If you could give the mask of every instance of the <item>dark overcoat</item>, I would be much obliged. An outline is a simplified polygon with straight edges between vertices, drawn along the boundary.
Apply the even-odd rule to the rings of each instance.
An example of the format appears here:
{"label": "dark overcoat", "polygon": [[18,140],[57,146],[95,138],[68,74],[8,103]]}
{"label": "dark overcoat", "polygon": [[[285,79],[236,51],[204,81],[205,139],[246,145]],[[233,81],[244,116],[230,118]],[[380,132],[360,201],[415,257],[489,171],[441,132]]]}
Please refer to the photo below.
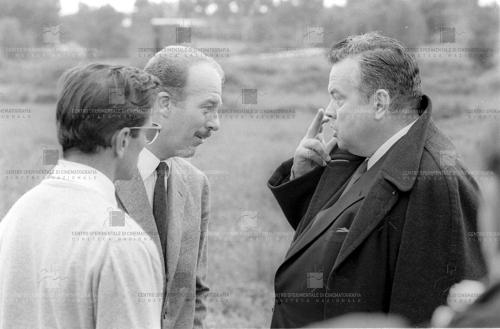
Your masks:
{"label": "dark overcoat", "polygon": [[[423,96],[421,104],[421,115],[405,136],[396,143],[383,158],[373,182],[367,190],[360,186],[339,197],[349,178],[363,159],[336,148],[332,153],[332,161],[325,167],[318,168],[290,182],[291,159],[283,163],[274,173],[268,183],[286,218],[296,232],[293,242],[275,276],[275,301],[271,326],[275,328],[288,327],[299,327],[351,312],[379,312],[399,314],[406,317],[414,326],[428,322],[436,306],[445,304],[449,288],[464,279],[479,279],[486,275],[486,268],[478,240],[474,238],[478,229],[476,219],[479,198],[478,185],[456,156],[452,142],[433,124],[430,98]],[[337,198],[327,220],[309,227],[311,222],[328,201]]]}

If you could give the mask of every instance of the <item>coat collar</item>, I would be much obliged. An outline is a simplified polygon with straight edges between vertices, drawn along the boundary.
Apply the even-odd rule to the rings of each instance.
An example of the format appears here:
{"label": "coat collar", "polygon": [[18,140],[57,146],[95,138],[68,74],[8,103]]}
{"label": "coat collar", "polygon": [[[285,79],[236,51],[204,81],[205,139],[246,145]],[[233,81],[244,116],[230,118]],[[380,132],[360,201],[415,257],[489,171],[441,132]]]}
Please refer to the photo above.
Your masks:
{"label": "coat collar", "polygon": [[317,187],[312,197],[305,215],[297,228],[294,240],[299,236],[317,213],[331,198],[340,195],[338,191],[341,187],[349,178],[357,167],[365,158],[354,155],[345,150],[335,147],[330,154],[331,160],[324,169]]}
{"label": "coat collar", "polygon": [[396,186],[400,191],[405,192],[410,190],[414,186],[424,147],[428,138],[428,129],[432,122],[431,118],[432,106],[430,98],[423,94],[420,105],[420,111],[424,111],[405,136],[399,142],[394,145],[392,150],[388,153],[381,170],[381,176]]}
{"label": "coat collar", "polygon": [[[420,116],[410,129],[407,134],[400,139],[392,148],[388,153],[383,165],[380,170],[383,178],[389,181],[396,186],[399,190],[404,192],[412,189],[416,179],[416,174],[419,168],[424,146],[434,131],[431,118],[432,110],[432,104],[429,96],[423,95],[420,104],[419,112]],[[353,161],[361,162],[364,158],[352,154],[344,150],[336,148],[330,154],[333,162],[344,161],[348,162]]]}
{"label": "coat collar", "polygon": [[64,159],[59,159],[57,164],[50,172],[46,179],[54,179],[58,181],[65,181],[77,184],[83,186],[96,192],[101,196],[109,203],[115,207],[117,207],[117,201],[115,197],[115,187],[112,181],[105,174],[93,167],[77,162],[71,161]]}

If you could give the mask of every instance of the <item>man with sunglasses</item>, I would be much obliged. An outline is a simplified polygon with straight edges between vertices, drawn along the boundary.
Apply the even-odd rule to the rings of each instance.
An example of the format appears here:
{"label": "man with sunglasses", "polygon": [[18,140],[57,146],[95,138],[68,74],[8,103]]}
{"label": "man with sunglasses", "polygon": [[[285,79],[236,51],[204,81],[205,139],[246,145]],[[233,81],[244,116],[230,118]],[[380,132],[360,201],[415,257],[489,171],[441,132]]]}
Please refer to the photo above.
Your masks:
{"label": "man with sunglasses", "polygon": [[94,64],[72,68],[60,79],[61,89],[57,104],[57,135],[63,151],[63,157],[44,180],[18,200],[0,223],[0,329],[33,328],[131,328],[160,329],[164,274],[160,247],[146,237],[144,230],[118,208],[113,181],[120,179],[131,179],[136,169],[138,156],[146,143],[154,141],[161,127],[151,124],[151,110],[157,95],[159,82],[155,77],[135,68]]}
{"label": "man with sunglasses", "polygon": [[161,130],[161,126],[158,124],[153,122],[150,127],[129,127],[132,131],[135,130],[143,130],[146,142],[146,146],[151,144],[155,141],[159,134]]}
{"label": "man with sunglasses", "polygon": [[177,46],[170,46],[157,53],[146,65],[145,71],[154,75],[160,79],[162,91],[158,95],[157,104],[153,119],[163,127],[157,139],[143,150],[139,157],[138,172],[135,178],[130,181],[117,182],[117,194],[122,207],[151,235],[152,239],[161,241],[166,273],[166,293],[162,316],[162,328],[201,328],[206,314],[205,300],[208,288],[205,282],[207,267],[207,227],[209,215],[209,189],[207,177],[198,169],[182,158],[193,156],[197,148],[219,127],[218,110],[221,105],[221,91],[224,74],[219,65],[211,58],[193,48]]}

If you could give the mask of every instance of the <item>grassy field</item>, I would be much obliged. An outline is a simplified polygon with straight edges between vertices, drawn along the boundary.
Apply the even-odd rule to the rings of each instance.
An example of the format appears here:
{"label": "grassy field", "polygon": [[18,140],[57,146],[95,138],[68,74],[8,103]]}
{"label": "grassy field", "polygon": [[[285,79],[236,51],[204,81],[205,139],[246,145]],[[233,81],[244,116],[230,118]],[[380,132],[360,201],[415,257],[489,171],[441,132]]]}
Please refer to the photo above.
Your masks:
{"label": "grassy field", "polygon": [[[328,65],[322,56],[306,58],[283,58],[263,61],[259,59],[241,61],[229,60],[221,62],[228,76],[223,99],[225,104],[221,117],[221,128],[207,143],[200,147],[192,161],[208,175],[212,189],[212,215],[209,237],[209,283],[212,287],[208,325],[212,328],[263,328],[269,325],[273,300],[273,279],[275,271],[283,258],[292,237],[292,233],[266,185],[267,178],[281,162],[291,156],[310,121],[316,108],[325,106],[328,99],[326,91]],[[54,94],[56,74],[51,71],[38,72],[29,80],[29,74],[22,72],[19,79],[15,74],[16,68],[4,63],[0,81],[0,100],[2,108],[26,109],[29,113],[16,117],[2,115],[0,119],[0,167],[4,173],[1,177],[0,219],[20,195],[40,181],[41,175],[30,175],[14,178],[7,170],[42,169],[42,150],[56,147],[54,103],[50,101]],[[478,74],[463,60],[421,61],[424,90],[434,101],[434,115],[438,125],[451,137],[469,168],[478,169],[480,164],[478,150],[484,128],[490,121],[500,120],[500,112],[496,107],[500,100],[498,94],[499,80],[493,73]],[[256,105],[241,105],[241,89],[257,89],[258,101]],[[483,115],[477,114],[476,109],[489,111]],[[252,115],[241,110],[261,111]],[[282,110],[278,115],[265,110]]]}

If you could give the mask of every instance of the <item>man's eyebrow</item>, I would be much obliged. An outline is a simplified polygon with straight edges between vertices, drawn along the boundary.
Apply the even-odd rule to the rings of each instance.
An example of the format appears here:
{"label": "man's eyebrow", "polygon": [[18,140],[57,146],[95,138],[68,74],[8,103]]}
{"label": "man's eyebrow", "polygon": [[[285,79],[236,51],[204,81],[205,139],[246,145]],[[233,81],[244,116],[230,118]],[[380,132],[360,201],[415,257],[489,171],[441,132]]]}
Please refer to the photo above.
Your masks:
{"label": "man's eyebrow", "polygon": [[203,101],[202,104],[203,105],[207,104],[214,105],[221,105],[222,103],[222,102],[219,98],[213,97],[215,98],[211,98]]}

